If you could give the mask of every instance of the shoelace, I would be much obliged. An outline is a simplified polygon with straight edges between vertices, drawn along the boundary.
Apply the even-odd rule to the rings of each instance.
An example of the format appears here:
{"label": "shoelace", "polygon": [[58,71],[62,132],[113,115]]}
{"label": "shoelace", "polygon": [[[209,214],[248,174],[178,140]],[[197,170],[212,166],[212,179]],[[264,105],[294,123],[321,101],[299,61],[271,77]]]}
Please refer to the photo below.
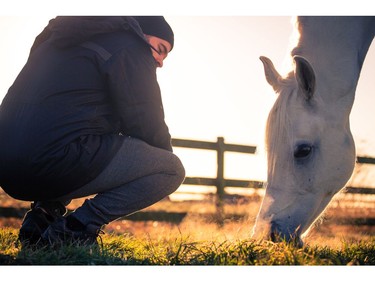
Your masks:
{"label": "shoelace", "polygon": [[102,248],[100,249],[103,250],[103,240],[101,236],[102,235],[103,235],[106,233],[101,229],[102,228],[98,229],[96,236],[97,241],[99,238],[100,242],[100,244],[98,241],[98,245]]}

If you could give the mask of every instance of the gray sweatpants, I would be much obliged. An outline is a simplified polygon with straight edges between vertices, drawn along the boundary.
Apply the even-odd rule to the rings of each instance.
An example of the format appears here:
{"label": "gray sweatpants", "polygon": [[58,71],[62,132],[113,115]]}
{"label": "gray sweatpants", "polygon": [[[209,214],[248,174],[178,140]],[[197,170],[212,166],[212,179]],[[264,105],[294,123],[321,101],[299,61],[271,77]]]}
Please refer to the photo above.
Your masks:
{"label": "gray sweatpants", "polygon": [[91,225],[100,227],[117,219],[135,212],[147,207],[159,201],[175,191],[180,186],[184,179],[185,175],[184,167],[178,157],[172,153],[168,151],[153,147],[138,139],[126,137],[122,146],[116,155],[107,167],[96,179],[77,190],[59,199],[59,201],[68,201],[72,199],[84,197],[96,194],[93,198],[85,200],[82,206],[76,209],[72,215],[78,220],[85,225]]}

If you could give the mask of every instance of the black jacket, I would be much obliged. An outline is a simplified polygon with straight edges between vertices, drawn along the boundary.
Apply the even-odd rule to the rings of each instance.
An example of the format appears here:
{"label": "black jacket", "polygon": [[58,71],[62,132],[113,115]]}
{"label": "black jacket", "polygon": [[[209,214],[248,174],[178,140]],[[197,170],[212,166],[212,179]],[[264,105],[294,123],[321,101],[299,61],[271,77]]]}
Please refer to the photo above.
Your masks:
{"label": "black jacket", "polygon": [[10,195],[21,200],[43,200],[52,199],[70,192],[93,180],[108,164],[121,146],[124,137],[129,136],[141,139],[153,146],[172,151],[171,138],[165,122],[161,96],[156,76],[156,64],[152,56],[151,50],[137,22],[132,17],[58,17],[50,21],[45,29],[36,39],[27,62],[9,90],[0,107],[0,186]]}

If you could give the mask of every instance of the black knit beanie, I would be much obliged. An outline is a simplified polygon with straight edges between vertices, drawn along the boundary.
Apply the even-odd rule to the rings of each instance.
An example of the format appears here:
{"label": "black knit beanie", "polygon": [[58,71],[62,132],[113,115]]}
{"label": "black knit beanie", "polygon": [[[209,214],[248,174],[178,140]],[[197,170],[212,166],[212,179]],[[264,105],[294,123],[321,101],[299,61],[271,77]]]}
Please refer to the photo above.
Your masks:
{"label": "black knit beanie", "polygon": [[171,50],[173,49],[174,43],[174,35],[173,31],[170,26],[166,21],[163,16],[134,16],[134,17],[137,21],[142,29],[143,33],[147,35],[151,35],[165,40],[171,44]]}

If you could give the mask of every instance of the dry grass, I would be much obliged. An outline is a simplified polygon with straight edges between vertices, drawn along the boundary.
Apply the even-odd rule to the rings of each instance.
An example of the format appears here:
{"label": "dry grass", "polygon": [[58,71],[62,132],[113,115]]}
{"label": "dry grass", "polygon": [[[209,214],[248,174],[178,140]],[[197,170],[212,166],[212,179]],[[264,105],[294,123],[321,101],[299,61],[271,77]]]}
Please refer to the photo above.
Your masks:
{"label": "dry grass", "polygon": [[[208,196],[202,201],[179,201],[164,200],[137,214],[138,220],[133,218],[121,219],[110,224],[105,229],[106,235],[102,236],[103,248],[98,250],[75,245],[69,245],[56,250],[44,249],[22,248],[17,240],[18,230],[22,218],[0,218],[0,264],[11,265],[19,264],[42,265],[145,265],[375,265],[374,241],[375,226],[360,223],[366,218],[373,219],[375,215],[373,198],[362,200],[362,208],[351,196],[339,197],[331,204],[322,220],[309,234],[302,249],[295,248],[284,243],[276,244],[265,241],[255,241],[249,238],[261,201],[261,196],[254,194],[250,196],[230,196],[224,201],[224,224],[218,224],[215,203],[212,196]],[[15,201],[3,194],[0,206],[16,206],[20,208],[27,208],[29,203]],[[81,204],[83,200],[74,200],[68,207],[73,210]],[[348,220],[357,220],[358,224],[347,224]]]}
{"label": "dry grass", "polygon": [[[145,238],[157,241],[161,238],[170,238],[180,236],[188,237],[193,241],[235,241],[249,238],[261,201],[261,197],[258,193],[250,196],[232,196],[226,199],[224,206],[225,219],[222,225],[217,224],[217,219],[215,202],[213,196],[208,196],[202,201],[178,201],[164,200],[142,211],[147,213],[160,212],[179,213],[183,218],[179,220],[171,219],[166,215],[159,220],[146,219],[142,220],[121,219],[106,226],[105,233],[124,234],[137,238]],[[375,235],[375,225],[367,225],[362,221],[375,218],[375,203],[372,196],[359,200],[357,195],[338,195],[331,203],[324,216],[305,239],[306,243],[312,246],[328,246],[334,248],[340,247],[343,241],[368,241]],[[0,194],[0,206],[7,207],[28,208],[30,203],[13,200],[5,194]],[[0,218],[0,227],[20,228],[21,218]],[[83,200],[73,200],[68,207],[73,210],[81,204]],[[355,224],[350,224],[354,220]]]}

